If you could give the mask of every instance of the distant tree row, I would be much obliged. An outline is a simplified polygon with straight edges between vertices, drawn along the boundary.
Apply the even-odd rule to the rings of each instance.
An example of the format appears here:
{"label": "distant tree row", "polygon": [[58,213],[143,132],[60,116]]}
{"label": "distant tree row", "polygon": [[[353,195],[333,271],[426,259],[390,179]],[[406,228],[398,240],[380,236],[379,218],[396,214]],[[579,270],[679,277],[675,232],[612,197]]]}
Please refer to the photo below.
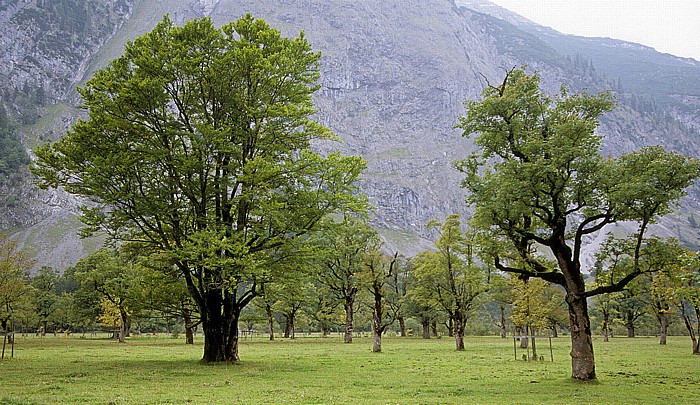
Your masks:
{"label": "distant tree row", "polygon": [[[345,343],[351,343],[357,329],[374,332],[374,351],[381,351],[381,336],[390,328],[402,337],[407,335],[407,323],[425,339],[442,334],[454,337],[457,350],[464,350],[464,334],[532,335],[568,333],[568,316],[564,304],[564,291],[538,279],[524,279],[500,274],[477,262],[468,233],[462,232],[458,216],[452,214],[443,224],[432,222],[441,231],[435,250],[426,251],[413,258],[382,254],[377,232],[365,223],[351,218],[315,241],[319,254],[304,264],[304,270],[289,272],[289,279],[267,285],[264,293],[240,317],[247,330],[267,334],[272,341],[278,324],[284,337],[294,339],[300,323],[307,332],[316,332],[325,337],[336,331],[345,334]],[[174,269],[161,266],[159,258],[138,256],[130,249],[98,250],[61,274],[49,267],[43,267],[31,278],[27,272],[32,263],[16,247],[12,240],[3,239],[1,247],[2,327],[24,333],[46,334],[109,331],[122,343],[136,324],[138,332],[185,332],[185,342],[192,344],[200,321],[194,304]],[[646,274],[624,291],[600,295],[591,303],[594,326],[607,341],[615,328],[625,328],[627,337],[635,337],[640,326],[658,335],[662,344],[666,344],[669,326],[676,323],[675,332],[687,334],[692,342],[692,353],[698,353],[698,319],[700,284],[697,274],[698,255],[681,247],[676,241],[653,238],[642,254]],[[630,265],[631,255],[620,242],[610,238],[600,253],[590,283],[596,285],[605,284],[605,277]],[[336,250],[342,244],[346,251]]]}

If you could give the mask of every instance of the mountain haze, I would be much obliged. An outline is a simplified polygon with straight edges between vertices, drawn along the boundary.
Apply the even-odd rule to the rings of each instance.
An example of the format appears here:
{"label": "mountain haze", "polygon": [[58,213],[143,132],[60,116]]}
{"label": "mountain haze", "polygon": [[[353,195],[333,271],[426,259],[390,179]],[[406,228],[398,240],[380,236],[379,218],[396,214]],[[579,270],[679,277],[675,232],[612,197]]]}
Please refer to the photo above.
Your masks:
{"label": "mountain haze", "polygon": [[[477,98],[487,83],[498,83],[511,67],[525,65],[541,74],[546,90],[554,92],[565,82],[575,91],[615,91],[619,107],[605,118],[599,132],[605,136],[604,154],[616,155],[652,143],[698,157],[700,148],[700,62],[662,54],[642,46],[619,41],[568,36],[540,26],[484,0],[375,1],[371,0],[297,1],[261,0],[246,3],[230,0],[192,0],[174,3],[151,0],[81,0],[12,1],[0,8],[2,104],[15,121],[20,138],[27,149],[60,136],[80,115],[75,88],[121,53],[125,42],[151,30],[166,12],[176,23],[208,15],[218,26],[249,12],[290,36],[303,31],[315,49],[322,52],[321,89],[315,96],[318,119],[344,141],[336,146],[347,153],[363,155],[369,164],[362,186],[376,209],[374,219],[389,247],[410,255],[429,245],[425,222],[454,213],[468,214],[459,175],[450,164],[470,152],[470,142],[452,127],[463,110],[462,100]],[[25,170],[0,186],[13,203],[5,201],[0,226],[8,230],[38,258],[40,264],[48,264],[62,270],[95,247],[99,240],[79,241],[75,235],[77,200],[58,191],[43,192],[32,186]],[[657,229],[658,233],[676,236],[689,246],[699,246],[699,229],[690,227],[690,215],[700,218],[700,191],[695,186],[681,208]],[[75,15],[61,10],[82,10]]]}

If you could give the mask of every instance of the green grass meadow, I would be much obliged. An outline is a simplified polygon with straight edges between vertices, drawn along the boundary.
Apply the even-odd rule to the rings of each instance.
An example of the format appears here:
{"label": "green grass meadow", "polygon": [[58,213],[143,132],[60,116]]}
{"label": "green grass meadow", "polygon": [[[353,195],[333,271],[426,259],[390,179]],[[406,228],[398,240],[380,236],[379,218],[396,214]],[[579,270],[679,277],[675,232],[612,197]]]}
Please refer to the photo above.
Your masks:
{"label": "green grass meadow", "polygon": [[340,338],[302,338],[270,342],[262,338],[241,341],[241,361],[240,365],[205,365],[198,363],[203,351],[201,339],[194,345],[185,345],[183,340],[160,337],[135,337],[122,344],[106,339],[17,337],[14,359],[0,361],[0,404],[44,404],[73,403],[96,404],[264,404],[268,403],[335,404],[570,404],[700,404],[700,356],[691,356],[689,337],[672,337],[667,346],[660,346],[656,337],[616,338],[607,343],[598,338],[594,341],[598,379],[596,383],[581,383],[570,379],[569,337],[553,339],[554,362],[549,361],[549,347],[546,339],[538,341],[538,351],[547,361],[514,360],[513,340],[493,337],[466,337],[466,352],[455,352],[453,339],[384,338],[382,353],[371,353],[371,338],[358,338],[351,344],[343,344]]}

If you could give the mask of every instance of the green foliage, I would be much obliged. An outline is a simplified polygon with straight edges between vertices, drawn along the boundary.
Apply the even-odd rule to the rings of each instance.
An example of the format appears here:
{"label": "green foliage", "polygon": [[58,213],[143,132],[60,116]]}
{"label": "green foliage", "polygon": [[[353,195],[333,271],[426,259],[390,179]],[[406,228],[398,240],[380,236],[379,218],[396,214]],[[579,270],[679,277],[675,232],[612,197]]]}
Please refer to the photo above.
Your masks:
{"label": "green foliage", "polygon": [[0,325],[4,329],[8,327],[8,322],[13,318],[15,307],[22,301],[23,293],[28,281],[29,271],[35,262],[30,259],[20,250],[17,247],[16,241],[9,239],[0,233]]}
{"label": "green foliage", "polygon": [[[113,325],[112,318],[117,317],[121,321],[116,324],[121,327],[119,338],[122,342],[129,333],[131,318],[144,307],[144,294],[141,287],[147,287],[142,282],[145,274],[138,262],[121,250],[110,250],[103,248],[78,261],[73,268],[68,271],[72,278],[80,283],[81,288],[87,293],[94,292],[99,293],[101,310],[100,317],[104,325]],[[107,318],[110,322],[104,322]]]}
{"label": "green foliage", "polygon": [[559,307],[562,301],[562,297],[556,294],[556,289],[553,289],[550,284],[540,279],[523,280],[512,277],[511,281],[513,301],[513,309],[511,315],[511,319],[516,326],[524,327],[526,326],[532,331],[547,329],[550,325],[550,321],[554,313]]}
{"label": "green foliage", "polygon": [[[348,215],[343,215],[341,222],[329,217],[322,222],[322,230],[313,236],[310,243],[314,252],[313,262],[317,273],[317,280],[332,297],[343,306],[345,313],[345,324],[346,342],[351,343],[354,319],[354,309],[360,288],[360,277],[364,268],[366,255],[379,249],[381,243],[378,232],[367,223],[365,218]],[[322,307],[331,308],[333,304],[327,303]]]}
{"label": "green foliage", "polygon": [[187,287],[183,279],[176,277],[171,273],[165,273],[156,269],[141,266],[139,270],[140,274],[139,279],[138,291],[135,291],[136,299],[141,300],[140,305],[149,310],[158,311],[161,313],[172,316],[181,316],[183,311],[191,311],[196,312],[196,306],[187,290]]}
{"label": "green foliage", "polygon": [[[152,31],[127,44],[125,54],[100,71],[79,90],[90,117],[77,123],[63,139],[36,149],[38,160],[33,169],[43,187],[63,186],[68,192],[89,198],[94,204],[82,211],[87,233],[102,229],[115,239],[136,241],[156,252],[167,252],[167,260],[178,268],[202,315],[204,331],[222,331],[227,348],[234,348],[237,335],[234,318],[260,292],[264,284],[279,275],[270,270],[281,255],[293,251],[290,246],[316,228],[321,218],[339,210],[363,210],[366,204],[353,184],[366,165],[361,158],[341,156],[338,152],[323,156],[311,149],[312,141],[333,138],[329,130],[312,120],[313,108],[311,96],[318,87],[320,53],[313,52],[302,33],[296,38],[286,38],[263,21],[248,15],[216,29],[210,19],[193,20],[177,28],[167,16]],[[215,362],[238,353],[219,353]]]}
{"label": "green foliage", "polygon": [[302,308],[306,316],[310,321],[310,326],[320,331],[324,335],[329,334],[332,329],[343,323],[343,307],[342,302],[335,298],[328,287],[317,278],[314,282],[314,289],[315,293],[312,299],[306,303],[306,307]]}
{"label": "green foliage", "polygon": [[439,237],[435,244],[437,251],[427,251],[419,253],[414,259],[416,267],[413,273],[416,280],[414,297],[427,306],[444,312],[454,324],[457,350],[464,350],[463,344],[459,339],[464,336],[467,321],[478,306],[477,298],[487,291],[488,287],[485,268],[476,262],[473,242],[461,231],[461,223],[457,214],[452,214],[447,217],[444,223],[432,220],[427,227],[439,229]]}
{"label": "green foliage", "polygon": [[29,158],[21,143],[17,133],[12,125],[8,116],[1,102],[0,103],[0,184],[3,184],[4,178],[16,172],[22,167],[29,163]]}
{"label": "green foliage", "polygon": [[31,279],[31,283],[34,293],[32,299],[38,315],[42,323],[43,328],[43,332],[47,332],[47,324],[51,316],[56,309],[56,305],[59,297],[56,292],[56,287],[59,277],[58,273],[52,268],[44,265],[35,276]]}
{"label": "green foliage", "polygon": [[692,354],[700,354],[700,253],[687,251],[682,251],[672,259],[654,278],[652,284],[652,289],[655,299],[664,304],[663,309],[667,310],[671,307],[675,307],[692,341]]}
{"label": "green foliage", "polygon": [[[471,192],[468,201],[476,208],[471,224],[481,232],[480,240],[488,256],[505,259],[512,264],[507,270],[544,279],[570,288],[561,273],[573,271],[568,280],[577,280],[580,276],[580,253],[584,236],[598,231],[611,223],[624,220],[639,222],[636,244],[640,247],[647,227],[658,216],[671,212],[672,205],[700,174],[700,161],[657,147],[648,147],[622,156],[618,159],[600,157],[601,138],[594,133],[601,115],[612,108],[613,104],[610,94],[570,94],[565,87],[553,99],[539,92],[539,76],[526,74],[523,70],[511,70],[500,86],[490,86],[483,91],[483,101],[466,101],[467,115],[460,118],[458,127],[464,130],[464,136],[473,136],[479,151],[454,165],[466,175],[463,186]],[[536,251],[534,242],[549,249],[559,262],[556,267]],[[620,289],[634,277],[624,275],[614,280],[611,288]],[[600,289],[586,294],[593,295],[604,291]]]}
{"label": "green foliage", "polygon": [[363,268],[358,278],[361,285],[365,288],[369,295],[369,305],[372,309],[372,328],[375,338],[373,352],[381,352],[381,338],[386,329],[399,318],[402,305],[398,277],[398,251],[393,257],[382,253],[378,250],[372,250],[364,254],[363,261]]}
{"label": "green foliage", "polygon": [[380,244],[379,235],[364,219],[351,216],[344,216],[342,222],[337,222],[329,218],[324,222],[324,230],[315,235],[312,244],[316,253],[316,262],[319,280],[330,289],[335,296],[340,300],[356,295],[360,286],[358,278],[363,269],[365,255],[372,251],[376,251]]}
{"label": "green foliage", "polygon": [[[454,165],[466,175],[463,185],[470,193],[468,200],[475,210],[471,224],[481,235],[477,239],[482,245],[485,256],[491,256],[497,269],[530,277],[540,278],[566,288],[572,334],[572,376],[584,380],[595,379],[595,368],[586,298],[620,290],[642,273],[638,266],[640,253],[648,226],[659,216],[671,212],[671,206],[700,175],[700,161],[657,147],[649,147],[615,158],[604,159],[600,154],[601,136],[594,134],[601,116],[612,109],[614,103],[609,93],[594,95],[585,93],[572,94],[563,85],[558,95],[551,98],[540,91],[540,79],[537,74],[529,75],[520,68],[507,72],[502,84],[485,88],[482,101],[465,101],[466,115],[461,117],[457,126],[464,130],[464,136],[473,136],[477,151]],[[617,274],[610,284],[588,289],[584,282],[581,260],[584,238],[618,221],[635,221],[640,227],[635,235],[633,265],[626,274]]]}

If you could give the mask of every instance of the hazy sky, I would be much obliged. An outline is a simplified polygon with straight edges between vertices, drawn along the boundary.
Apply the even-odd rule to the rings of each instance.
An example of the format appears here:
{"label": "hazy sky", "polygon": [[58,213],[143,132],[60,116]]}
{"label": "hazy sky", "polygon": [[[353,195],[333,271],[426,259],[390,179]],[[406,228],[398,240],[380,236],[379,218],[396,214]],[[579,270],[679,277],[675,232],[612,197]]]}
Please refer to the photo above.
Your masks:
{"label": "hazy sky", "polygon": [[650,46],[659,51],[685,57],[692,57],[700,62],[700,0],[490,0],[497,4],[542,25],[551,27],[561,32],[574,35],[607,37],[634,42]]}

